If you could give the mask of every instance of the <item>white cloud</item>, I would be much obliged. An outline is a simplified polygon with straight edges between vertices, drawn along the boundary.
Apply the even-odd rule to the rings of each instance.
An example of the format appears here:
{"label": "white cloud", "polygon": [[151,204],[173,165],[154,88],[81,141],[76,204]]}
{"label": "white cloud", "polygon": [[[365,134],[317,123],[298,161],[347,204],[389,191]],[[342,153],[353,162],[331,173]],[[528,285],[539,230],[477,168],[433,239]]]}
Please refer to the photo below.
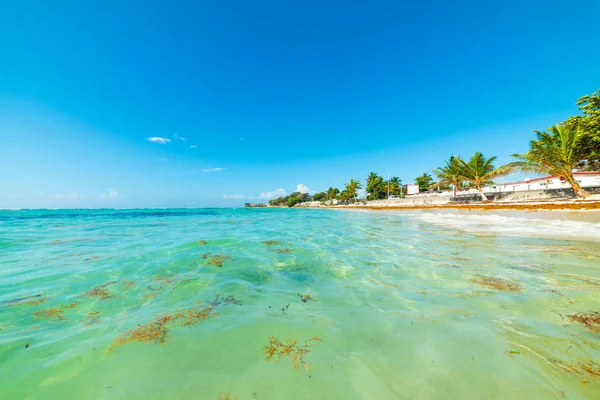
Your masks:
{"label": "white cloud", "polygon": [[170,139],[161,137],[151,137],[147,138],[147,141],[152,142],[150,143],[163,144],[170,143],[171,141]]}
{"label": "white cloud", "polygon": [[224,199],[247,199],[250,198],[242,194],[238,194],[226,195],[225,194],[223,195]]}
{"label": "white cloud", "polygon": [[296,190],[297,192],[304,193],[312,194],[317,192],[313,191],[305,185],[303,184],[298,184]]}
{"label": "white cloud", "polygon": [[216,172],[222,171],[227,169],[225,168],[206,168],[201,170],[205,173]]}
{"label": "white cloud", "polygon": [[168,161],[168,158],[164,157],[160,158],[161,161]]}
{"label": "white cloud", "polygon": [[195,149],[198,147],[195,145],[191,145],[190,147],[191,149]]}
{"label": "white cloud", "polygon": [[279,188],[274,191],[270,192],[261,192],[259,196],[258,197],[262,199],[272,199],[277,197],[286,196],[286,192],[283,188]]}
{"label": "white cloud", "polygon": [[174,137],[177,139],[184,141],[187,140],[183,137],[179,136],[180,135],[175,134]]}
{"label": "white cloud", "polygon": [[109,192],[108,197],[116,197],[120,194],[111,188],[108,188]]}

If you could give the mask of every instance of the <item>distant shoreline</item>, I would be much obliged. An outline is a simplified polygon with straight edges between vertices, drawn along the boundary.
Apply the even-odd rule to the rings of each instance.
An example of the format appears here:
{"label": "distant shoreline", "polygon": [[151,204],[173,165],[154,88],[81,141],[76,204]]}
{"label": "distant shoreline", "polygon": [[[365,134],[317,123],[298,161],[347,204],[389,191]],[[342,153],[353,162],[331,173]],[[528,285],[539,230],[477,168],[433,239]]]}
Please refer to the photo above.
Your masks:
{"label": "distant shoreline", "polygon": [[379,211],[400,210],[420,210],[451,209],[474,210],[508,210],[531,211],[543,211],[560,210],[565,211],[600,210],[600,200],[584,200],[580,201],[559,202],[555,201],[553,202],[511,203],[481,203],[459,204],[423,205],[408,205],[402,206],[389,204],[389,206],[349,205],[315,206],[295,206],[299,208],[330,209],[355,209]]}

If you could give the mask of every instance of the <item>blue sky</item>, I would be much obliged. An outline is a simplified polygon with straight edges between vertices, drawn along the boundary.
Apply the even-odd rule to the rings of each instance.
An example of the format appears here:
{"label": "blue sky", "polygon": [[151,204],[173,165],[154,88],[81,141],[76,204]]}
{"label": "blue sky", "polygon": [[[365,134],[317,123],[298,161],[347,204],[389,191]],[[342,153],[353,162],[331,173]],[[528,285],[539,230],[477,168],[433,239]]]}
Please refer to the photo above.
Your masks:
{"label": "blue sky", "polygon": [[[532,129],[543,129],[575,113],[575,99],[600,88],[599,1],[423,1],[419,2],[375,1],[188,1],[2,1],[0,19],[0,208],[239,206],[246,201],[258,201],[279,189],[291,194],[298,187],[319,191],[331,186],[340,187],[351,178],[364,179],[370,171],[398,176],[407,184],[416,176],[439,166],[453,153],[467,157],[477,150],[506,162],[510,153],[526,151]],[[168,139],[164,144],[147,140],[154,137]]]}

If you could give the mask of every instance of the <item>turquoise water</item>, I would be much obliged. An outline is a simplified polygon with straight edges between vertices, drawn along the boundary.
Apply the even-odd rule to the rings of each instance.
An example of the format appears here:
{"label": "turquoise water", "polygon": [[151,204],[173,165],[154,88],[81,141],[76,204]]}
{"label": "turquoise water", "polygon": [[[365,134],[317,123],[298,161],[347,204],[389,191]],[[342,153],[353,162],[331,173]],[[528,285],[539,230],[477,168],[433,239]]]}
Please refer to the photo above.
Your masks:
{"label": "turquoise water", "polygon": [[[600,310],[600,225],[578,216],[579,221],[514,214],[409,213],[405,214],[327,210],[200,209],[188,210],[0,211],[0,399],[370,399],[597,398],[600,391],[600,333],[569,319],[569,315]],[[484,285],[486,277],[505,279],[515,291],[505,291]],[[286,346],[286,339],[299,341],[289,347],[274,345],[275,355],[267,361],[265,350],[271,336]]]}

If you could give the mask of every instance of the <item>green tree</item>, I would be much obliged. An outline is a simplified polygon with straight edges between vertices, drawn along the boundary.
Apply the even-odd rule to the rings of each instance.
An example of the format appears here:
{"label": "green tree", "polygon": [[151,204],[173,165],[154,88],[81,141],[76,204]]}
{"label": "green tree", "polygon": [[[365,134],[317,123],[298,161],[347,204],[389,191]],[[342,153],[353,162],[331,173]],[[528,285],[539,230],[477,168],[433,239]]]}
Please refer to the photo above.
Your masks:
{"label": "green tree", "polygon": [[387,189],[387,183],[383,181],[382,177],[371,171],[367,178],[367,182],[366,191],[370,200],[380,199],[384,197]]}
{"label": "green tree", "polygon": [[297,204],[302,202],[302,199],[298,197],[292,197],[290,196],[286,203],[287,207],[293,207]]}
{"label": "green tree", "polygon": [[357,180],[351,179],[349,183],[345,185],[346,190],[345,188],[347,199],[348,200],[353,200],[355,199],[357,195],[357,191],[362,188],[362,187],[361,183]]}
{"label": "green tree", "polygon": [[576,103],[583,115],[573,116],[561,124],[576,130],[580,129],[578,142],[575,150],[575,154],[577,161],[574,167],[590,171],[596,171],[600,170],[600,89],[590,95],[587,94],[578,99]]}
{"label": "green tree", "polygon": [[400,178],[398,177],[392,177],[389,181],[389,194],[392,195],[401,195],[402,193],[402,182]]}
{"label": "green tree", "polygon": [[326,197],[326,193],[324,192],[320,192],[315,194],[312,196],[312,201],[321,201],[325,199]]}
{"label": "green tree", "polygon": [[340,193],[339,189],[331,187],[328,189],[327,189],[325,198],[326,200],[331,202],[333,200],[337,198]]}
{"label": "green tree", "polygon": [[584,190],[580,186],[574,177],[572,171],[581,160],[578,151],[579,142],[584,134],[582,130],[576,127],[572,127],[567,125],[558,125],[550,128],[548,132],[535,131],[537,139],[530,141],[530,150],[524,154],[514,154],[518,161],[509,164],[523,171],[558,176],[567,181],[575,192],[579,197],[586,197],[590,194]]}
{"label": "green tree", "polygon": [[482,186],[486,184],[492,183],[494,178],[508,174],[515,169],[510,165],[503,166],[496,168],[493,164],[497,157],[493,157],[486,159],[481,152],[476,152],[467,163],[459,157],[456,157],[462,168],[461,173],[459,176],[461,179],[472,183],[476,189],[480,192],[483,201],[488,201],[487,197],[482,190]]}
{"label": "green tree", "polygon": [[419,191],[422,192],[427,191],[433,184],[433,179],[431,175],[427,173],[425,173],[415,178],[415,183],[419,185]]}
{"label": "green tree", "polygon": [[438,178],[441,182],[452,185],[453,187],[454,196],[456,196],[457,188],[462,186],[463,183],[461,178],[462,172],[462,164],[458,160],[458,158],[453,155],[447,161],[446,159],[444,166],[436,169],[433,172]]}

